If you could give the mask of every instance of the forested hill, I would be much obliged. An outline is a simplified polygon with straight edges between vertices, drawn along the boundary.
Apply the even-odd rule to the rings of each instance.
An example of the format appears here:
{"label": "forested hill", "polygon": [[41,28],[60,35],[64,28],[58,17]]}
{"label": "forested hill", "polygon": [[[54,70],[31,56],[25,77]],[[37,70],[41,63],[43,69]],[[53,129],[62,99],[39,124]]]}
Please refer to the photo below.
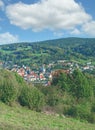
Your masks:
{"label": "forested hill", "polygon": [[66,59],[67,60],[74,60],[78,61],[83,62],[90,59],[90,60],[94,61],[95,59],[95,38],[65,38],[61,39],[51,40],[39,42],[27,43],[28,42],[22,43],[18,43],[5,45],[1,45],[0,48],[0,61],[12,61],[13,63],[29,65],[36,63],[39,64],[46,63],[46,64],[51,62],[54,61]]}

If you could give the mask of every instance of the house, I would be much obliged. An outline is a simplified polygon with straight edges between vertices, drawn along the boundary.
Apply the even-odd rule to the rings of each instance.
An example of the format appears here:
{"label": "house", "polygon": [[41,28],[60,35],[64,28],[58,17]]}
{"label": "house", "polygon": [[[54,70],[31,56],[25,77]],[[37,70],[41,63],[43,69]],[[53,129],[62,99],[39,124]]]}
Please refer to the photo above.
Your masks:
{"label": "house", "polygon": [[24,77],[25,71],[23,68],[19,68],[21,69],[18,69],[17,73],[21,76]]}

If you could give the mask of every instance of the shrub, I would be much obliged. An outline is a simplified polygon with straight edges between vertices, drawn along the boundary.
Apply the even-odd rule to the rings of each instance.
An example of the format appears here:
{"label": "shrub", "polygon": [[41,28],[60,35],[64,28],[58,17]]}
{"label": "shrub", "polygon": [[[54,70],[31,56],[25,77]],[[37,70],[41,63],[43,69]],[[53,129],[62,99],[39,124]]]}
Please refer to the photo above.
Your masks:
{"label": "shrub", "polygon": [[16,100],[18,96],[18,90],[19,86],[14,75],[9,71],[4,70],[0,70],[0,100],[4,102],[5,103],[10,104]]}
{"label": "shrub", "polygon": [[91,113],[88,119],[89,122],[91,123],[95,123],[95,113]]}
{"label": "shrub", "polygon": [[91,104],[88,102],[86,102],[84,103],[71,106],[67,109],[66,110],[66,114],[73,117],[77,118],[81,120],[88,120],[86,121],[94,120],[92,118],[94,117],[91,117]]}
{"label": "shrub", "polygon": [[61,103],[62,101],[61,92],[55,88],[53,87],[51,87],[48,92],[46,99],[48,101],[46,101],[48,105],[52,106],[53,107]]}
{"label": "shrub", "polygon": [[95,112],[95,103],[92,103],[92,107],[91,111],[94,112]]}
{"label": "shrub", "polygon": [[27,106],[31,109],[33,110],[40,111],[44,104],[44,96],[37,88],[28,86],[29,87],[25,86],[22,88],[22,89],[21,93],[19,97],[19,101],[21,105],[26,106]]}
{"label": "shrub", "polygon": [[20,87],[22,87],[26,85],[27,85],[26,81],[19,75],[16,73],[14,73],[16,80],[18,83]]}
{"label": "shrub", "polygon": [[74,83],[72,87],[71,88],[71,92],[72,92],[74,96],[76,96],[78,100],[81,98],[87,98],[92,97],[93,91],[93,90],[89,84],[89,83],[85,75],[79,70],[76,70],[74,71],[72,77],[73,75],[73,81]]}

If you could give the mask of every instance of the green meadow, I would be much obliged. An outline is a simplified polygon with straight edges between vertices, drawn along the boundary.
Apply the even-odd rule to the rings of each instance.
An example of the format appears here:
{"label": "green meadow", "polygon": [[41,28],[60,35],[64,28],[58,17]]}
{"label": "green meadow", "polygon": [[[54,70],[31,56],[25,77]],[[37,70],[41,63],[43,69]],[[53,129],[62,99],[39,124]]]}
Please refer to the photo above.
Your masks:
{"label": "green meadow", "polygon": [[81,122],[72,118],[68,118],[63,116],[57,115],[47,115],[44,113],[40,113],[30,110],[27,108],[22,107],[19,105],[15,105],[11,107],[4,104],[0,102],[0,130],[95,130],[95,124],[91,124],[86,122]]}

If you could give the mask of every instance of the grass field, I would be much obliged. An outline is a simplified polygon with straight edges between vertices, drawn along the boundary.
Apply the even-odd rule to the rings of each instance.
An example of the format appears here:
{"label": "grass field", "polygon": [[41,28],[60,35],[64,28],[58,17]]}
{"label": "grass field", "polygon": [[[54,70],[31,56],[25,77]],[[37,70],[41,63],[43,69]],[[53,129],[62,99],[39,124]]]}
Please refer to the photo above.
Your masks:
{"label": "grass field", "polygon": [[95,130],[95,126],[94,124],[84,123],[86,122],[81,122],[77,120],[70,118],[63,117],[61,116],[51,115],[47,115],[42,113],[38,113],[30,110],[26,108],[24,108],[20,106],[10,107],[0,102],[0,130]]}

